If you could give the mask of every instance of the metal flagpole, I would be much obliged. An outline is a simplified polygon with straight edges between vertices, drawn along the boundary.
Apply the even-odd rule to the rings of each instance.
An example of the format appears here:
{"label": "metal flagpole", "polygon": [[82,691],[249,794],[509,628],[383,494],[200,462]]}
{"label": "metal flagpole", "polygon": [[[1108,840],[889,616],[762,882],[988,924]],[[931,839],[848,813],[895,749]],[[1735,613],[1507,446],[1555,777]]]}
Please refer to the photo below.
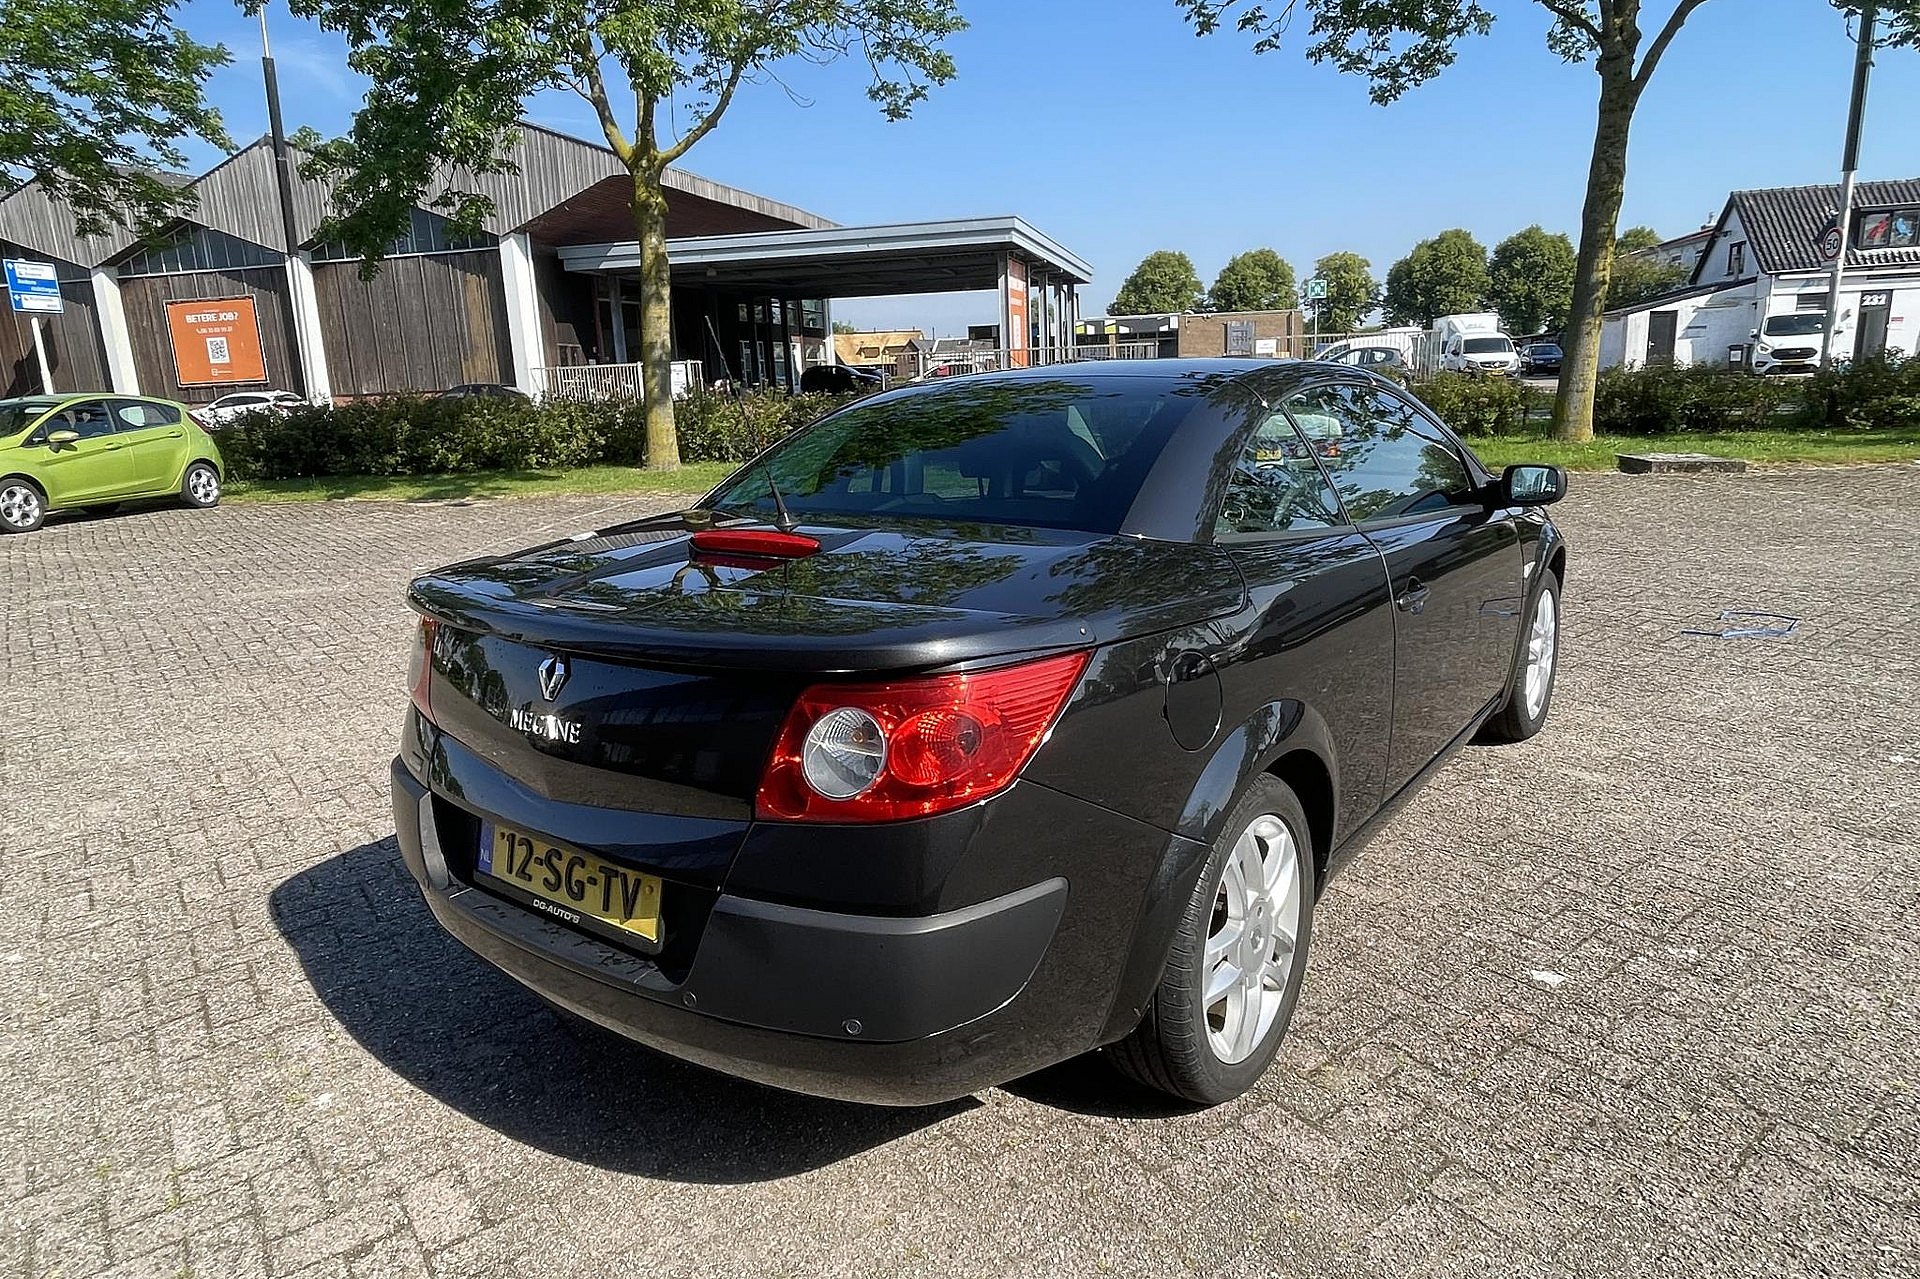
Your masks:
{"label": "metal flagpole", "polygon": [[262,63],[284,241],[285,268],[288,279],[288,295],[284,309],[285,326],[291,347],[291,372],[293,390],[304,396],[308,391],[304,354],[307,348],[302,317],[304,305],[301,295],[302,282],[298,277],[294,265],[298,249],[298,239],[292,201],[292,164],[285,137],[275,64],[270,51],[265,4],[261,4],[258,15],[262,45]]}
{"label": "metal flagpole", "polygon": [[1853,239],[1851,226],[1860,136],[1864,106],[1872,60],[1874,34],[1877,18],[1877,4],[1867,3],[1861,16],[1847,131],[1843,151],[1842,191],[1839,218],[1839,251],[1834,259],[1828,293],[1820,366],[1824,370],[1830,368],[1833,358],[1833,338],[1839,319],[1840,298],[1847,257]]}

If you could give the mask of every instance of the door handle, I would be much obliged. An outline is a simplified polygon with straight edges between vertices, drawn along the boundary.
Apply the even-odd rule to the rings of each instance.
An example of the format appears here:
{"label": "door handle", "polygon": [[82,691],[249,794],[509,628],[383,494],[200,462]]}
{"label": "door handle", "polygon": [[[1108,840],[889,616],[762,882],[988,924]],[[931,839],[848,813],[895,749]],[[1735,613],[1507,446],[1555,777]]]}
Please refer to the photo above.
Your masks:
{"label": "door handle", "polygon": [[125,444],[118,442],[110,442],[102,446],[102,451],[116,451],[123,448]]}
{"label": "door handle", "polygon": [[164,434],[161,438],[172,439],[182,438],[184,433],[179,430],[170,430]]}
{"label": "door handle", "polygon": [[1403,611],[1418,615],[1422,612],[1430,594],[1430,589],[1416,577],[1408,577],[1405,587],[1395,600],[1396,606]]}

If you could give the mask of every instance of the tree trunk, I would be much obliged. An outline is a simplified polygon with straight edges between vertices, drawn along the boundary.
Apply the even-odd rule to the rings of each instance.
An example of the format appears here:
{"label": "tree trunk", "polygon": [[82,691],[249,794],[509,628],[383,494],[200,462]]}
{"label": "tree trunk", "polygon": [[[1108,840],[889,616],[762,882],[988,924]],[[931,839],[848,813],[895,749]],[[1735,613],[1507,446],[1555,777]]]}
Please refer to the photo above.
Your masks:
{"label": "tree trunk", "polygon": [[659,173],[641,169],[634,173],[632,210],[641,260],[641,349],[639,354],[646,423],[645,466],[651,470],[677,470],[680,461],[671,388],[672,339],[670,265],[666,248],[666,200]]}
{"label": "tree trunk", "polygon": [[1633,49],[1603,53],[1598,66],[1601,82],[1597,122],[1583,211],[1573,295],[1564,341],[1564,361],[1554,409],[1554,433],[1559,440],[1577,442],[1591,440],[1603,314],[1610,289],[1615,239],[1624,186],[1629,135],[1638,95],[1632,79]]}

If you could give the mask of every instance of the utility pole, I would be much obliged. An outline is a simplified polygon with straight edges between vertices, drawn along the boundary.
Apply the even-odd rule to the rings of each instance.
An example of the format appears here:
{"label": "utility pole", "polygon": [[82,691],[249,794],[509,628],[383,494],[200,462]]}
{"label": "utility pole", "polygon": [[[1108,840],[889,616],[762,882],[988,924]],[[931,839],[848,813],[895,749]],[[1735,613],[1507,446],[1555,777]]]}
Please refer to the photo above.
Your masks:
{"label": "utility pole", "polygon": [[1841,208],[1839,214],[1839,252],[1834,259],[1829,286],[1820,365],[1822,370],[1830,369],[1833,357],[1833,339],[1839,319],[1840,298],[1847,257],[1852,241],[1852,218],[1859,145],[1865,101],[1871,67],[1878,5],[1869,2],[1861,13],[1848,123],[1843,151]]}
{"label": "utility pole", "polygon": [[284,242],[288,295],[282,312],[291,354],[291,387],[302,396],[308,395],[305,361],[306,346],[301,321],[304,305],[300,296],[302,284],[294,266],[299,244],[292,201],[292,162],[285,138],[276,70],[268,38],[265,3],[258,11],[262,48],[262,62]]}

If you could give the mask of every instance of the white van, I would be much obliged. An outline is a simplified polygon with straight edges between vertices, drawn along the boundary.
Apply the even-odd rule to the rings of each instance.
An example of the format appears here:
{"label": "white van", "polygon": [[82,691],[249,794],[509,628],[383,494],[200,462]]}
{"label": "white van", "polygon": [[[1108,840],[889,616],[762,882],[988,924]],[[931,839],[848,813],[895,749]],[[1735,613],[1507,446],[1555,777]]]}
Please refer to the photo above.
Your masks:
{"label": "white van", "polygon": [[1499,315],[1491,312],[1444,315],[1436,318],[1431,333],[1432,349],[1437,367],[1446,371],[1488,373],[1511,375],[1519,371],[1520,359],[1510,338],[1501,331]]}
{"label": "white van", "polygon": [[1808,373],[1817,370],[1821,345],[1827,318],[1825,310],[1798,310],[1765,317],[1753,335],[1753,371],[1762,374]]}
{"label": "white van", "polygon": [[1519,372],[1521,360],[1511,340],[1506,334],[1478,332],[1454,335],[1448,339],[1443,352],[1442,365],[1447,371],[1512,375]]}

